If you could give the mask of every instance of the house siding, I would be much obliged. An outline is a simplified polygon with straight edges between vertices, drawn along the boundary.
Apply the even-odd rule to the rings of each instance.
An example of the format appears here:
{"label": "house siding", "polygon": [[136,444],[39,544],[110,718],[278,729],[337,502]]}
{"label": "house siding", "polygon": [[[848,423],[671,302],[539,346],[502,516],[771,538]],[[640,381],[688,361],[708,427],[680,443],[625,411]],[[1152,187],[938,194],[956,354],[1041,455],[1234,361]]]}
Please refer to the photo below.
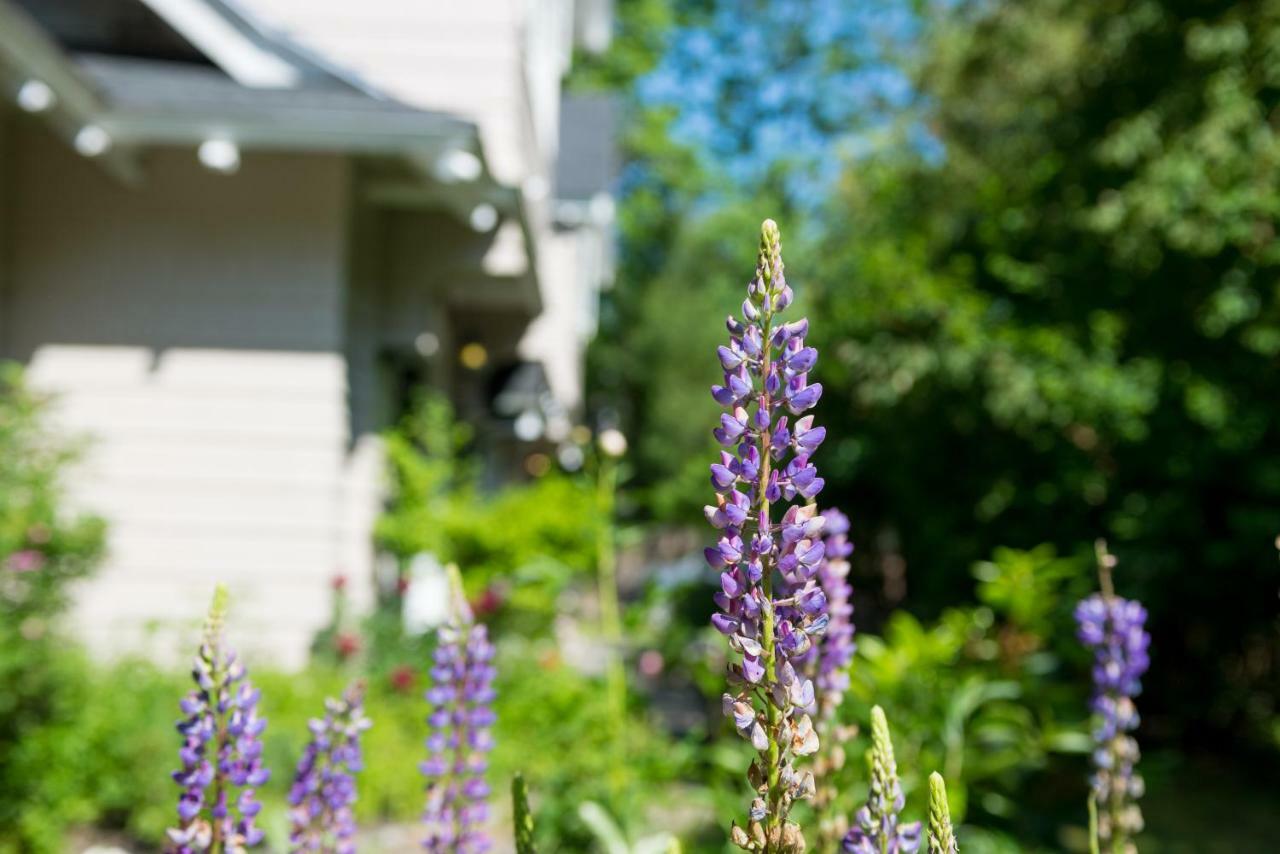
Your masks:
{"label": "house siding", "polygon": [[110,524],[108,557],[98,574],[78,591],[72,625],[99,654],[138,652],[171,662],[184,656],[216,580],[228,583],[235,603],[233,617],[241,647],[290,668],[303,664],[311,637],[329,613],[329,579],[340,570],[367,580],[372,562],[369,530],[377,504],[377,450],[352,436],[345,348],[349,166],[340,156],[248,154],[238,174],[226,177],[201,169],[191,151],[150,151],[141,187],[126,188],[46,134],[27,128],[15,135],[8,161],[8,273],[3,310],[5,355],[26,361],[32,383],[55,394],[58,426],[88,439],[86,455],[69,482],[75,504],[103,515]]}
{"label": "house siding", "polygon": [[[584,298],[575,279],[583,260],[571,257],[557,239],[551,224],[553,168],[558,153],[561,83],[572,58],[575,0],[469,0],[465,3],[364,0],[356,5],[340,0],[246,0],[245,7],[269,25],[388,94],[412,105],[454,113],[478,125],[486,159],[494,176],[503,184],[528,190],[524,200],[538,260],[537,274],[543,308],[536,324],[520,341],[520,356],[546,365],[554,397],[570,412],[580,408],[583,395],[582,350],[586,343],[578,328],[579,304]],[[588,288],[593,299],[598,282]]]}
{"label": "house siding", "polygon": [[554,155],[560,77],[567,68],[572,37],[572,0],[471,0],[465,3],[408,3],[403,0],[363,0],[359,5],[337,0],[251,0],[244,5],[275,28],[406,103],[455,113],[477,123],[493,173],[500,181],[517,186],[531,174],[545,175]]}

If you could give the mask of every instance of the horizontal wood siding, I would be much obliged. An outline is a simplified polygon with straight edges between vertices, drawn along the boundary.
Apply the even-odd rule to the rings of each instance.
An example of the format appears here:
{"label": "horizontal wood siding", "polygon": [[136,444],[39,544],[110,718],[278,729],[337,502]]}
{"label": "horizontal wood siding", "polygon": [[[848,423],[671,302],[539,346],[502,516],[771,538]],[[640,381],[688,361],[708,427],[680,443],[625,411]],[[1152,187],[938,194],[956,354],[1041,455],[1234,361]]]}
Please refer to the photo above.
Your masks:
{"label": "horizontal wood siding", "polygon": [[87,439],[87,455],[69,479],[76,504],[102,514],[110,523],[109,557],[99,574],[80,589],[72,623],[98,654],[139,652],[170,663],[187,657],[215,580],[229,584],[235,603],[231,622],[237,645],[260,660],[295,668],[304,662],[310,639],[330,614],[330,577],[342,569],[354,576],[353,592],[368,590],[371,556],[369,530],[377,505],[377,449],[353,451],[344,340],[348,166],[339,157],[246,155],[240,173],[222,177],[200,168],[192,151],[163,151],[148,157],[144,185],[125,189],[57,141],[31,131],[20,136],[10,239],[12,276],[5,307],[7,354],[27,361],[32,382],[54,393],[59,427]]}
{"label": "horizontal wood siding", "polygon": [[[554,187],[553,167],[558,148],[561,79],[571,55],[573,0],[360,0],[246,0],[246,7],[271,26],[400,100],[428,109],[450,111],[477,124],[489,166],[498,180],[516,188],[535,177]],[[539,262],[537,273],[544,309],[537,326],[522,337],[519,350],[522,358],[544,363],[552,377],[552,389],[561,404],[571,410],[580,406],[582,390],[581,352],[587,338],[575,327],[581,301],[594,298],[599,282],[589,281],[584,292],[580,259],[556,248],[549,196],[525,196],[525,213]],[[465,294],[453,300],[456,307],[467,308]],[[592,240],[609,240],[611,235],[595,233]],[[519,265],[525,264],[523,244],[519,245]]]}

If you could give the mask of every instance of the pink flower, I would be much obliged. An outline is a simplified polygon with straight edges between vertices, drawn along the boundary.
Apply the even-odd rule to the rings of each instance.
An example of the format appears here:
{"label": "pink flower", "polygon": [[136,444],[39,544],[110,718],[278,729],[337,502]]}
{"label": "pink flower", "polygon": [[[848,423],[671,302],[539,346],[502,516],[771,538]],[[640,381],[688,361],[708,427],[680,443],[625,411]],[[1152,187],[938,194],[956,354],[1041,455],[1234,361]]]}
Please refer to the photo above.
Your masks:
{"label": "pink flower", "polygon": [[656,650],[651,649],[645,651],[640,655],[638,663],[638,668],[641,674],[649,678],[655,678],[662,674],[665,664],[664,659],[661,653]]}
{"label": "pink flower", "polygon": [[46,561],[45,557],[40,551],[33,549],[25,549],[12,553],[9,557],[7,563],[8,567],[11,571],[20,573],[37,571],[43,568]]}

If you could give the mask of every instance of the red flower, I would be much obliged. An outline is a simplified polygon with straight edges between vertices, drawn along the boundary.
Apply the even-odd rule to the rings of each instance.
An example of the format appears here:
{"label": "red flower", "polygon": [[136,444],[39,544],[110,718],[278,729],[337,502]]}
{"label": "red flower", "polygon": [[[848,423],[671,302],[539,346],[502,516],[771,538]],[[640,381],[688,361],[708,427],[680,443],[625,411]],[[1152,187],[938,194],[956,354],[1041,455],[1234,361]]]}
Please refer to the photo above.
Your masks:
{"label": "red flower", "polygon": [[393,689],[401,693],[409,693],[413,688],[416,681],[417,674],[413,667],[407,664],[403,664],[396,667],[390,674],[390,683]]}
{"label": "red flower", "polygon": [[495,586],[491,585],[481,592],[471,604],[473,612],[477,617],[489,615],[497,611],[503,605],[503,596]]}
{"label": "red flower", "polygon": [[361,640],[358,635],[350,632],[344,632],[338,634],[335,639],[335,644],[338,655],[344,659],[349,658],[359,652],[361,648]]}

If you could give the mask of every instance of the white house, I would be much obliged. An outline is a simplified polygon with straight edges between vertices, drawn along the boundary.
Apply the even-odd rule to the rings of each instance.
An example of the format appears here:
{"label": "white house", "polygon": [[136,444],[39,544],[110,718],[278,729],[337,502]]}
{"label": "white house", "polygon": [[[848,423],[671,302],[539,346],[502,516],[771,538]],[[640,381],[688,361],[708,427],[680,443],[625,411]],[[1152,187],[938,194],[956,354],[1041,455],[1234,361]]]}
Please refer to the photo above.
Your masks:
{"label": "white house", "polygon": [[[343,571],[356,598],[369,596],[374,559],[370,530],[382,500],[377,432],[403,411],[408,388],[426,381],[446,390],[486,435],[496,466],[514,465],[532,445],[560,442],[581,407],[582,349],[593,330],[595,295],[611,274],[607,105],[585,100],[561,111],[560,84],[575,46],[600,50],[609,38],[608,4],[599,0],[361,0],[252,0],[236,6],[220,0],[0,0],[0,355],[27,363],[32,382],[56,393],[61,424],[91,440],[73,484],[76,499],[110,521],[109,559],[78,597],[74,624],[98,652],[145,651],[171,659],[183,646],[216,578],[231,585],[244,647],[296,667],[329,611],[328,579]],[[561,158],[561,122],[576,122],[565,144]]]}

